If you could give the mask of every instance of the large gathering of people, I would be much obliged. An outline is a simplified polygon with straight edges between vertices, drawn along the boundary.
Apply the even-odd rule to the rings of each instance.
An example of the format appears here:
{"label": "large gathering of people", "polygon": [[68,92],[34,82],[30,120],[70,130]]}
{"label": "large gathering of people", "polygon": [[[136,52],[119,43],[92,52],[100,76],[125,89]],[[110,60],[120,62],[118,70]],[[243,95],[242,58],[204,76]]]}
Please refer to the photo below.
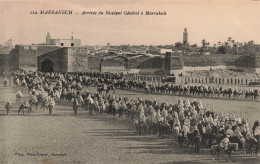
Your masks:
{"label": "large gathering of people", "polygon": [[[91,72],[83,73],[53,73],[31,72],[21,70],[10,73],[4,77],[4,87],[11,87],[28,88],[29,98],[25,98],[22,102],[23,94],[19,89],[16,95],[16,102],[21,104],[18,112],[27,110],[29,114],[33,107],[47,108],[51,116],[55,105],[64,102],[70,102],[73,108],[74,114],[77,115],[77,111],[80,106],[88,111],[90,115],[97,114],[99,115],[103,113],[120,117],[126,117],[134,122],[135,127],[139,134],[147,133],[162,136],[172,134],[177,138],[181,147],[191,144],[195,146],[195,151],[199,153],[201,145],[212,148],[217,145],[225,151],[229,150],[230,143],[236,143],[236,149],[242,152],[259,153],[260,141],[260,123],[257,119],[251,129],[247,117],[233,113],[218,113],[218,112],[203,106],[203,102],[194,100],[192,101],[179,99],[174,105],[164,101],[137,98],[136,100],[131,100],[126,97],[115,94],[115,89],[143,88],[148,93],[152,92],[156,93],[175,94],[199,94],[206,95],[215,93],[220,94],[226,94],[230,97],[230,92],[234,94],[240,94],[240,90],[229,91],[228,88],[208,86],[188,86],[186,85],[180,86],[161,83],[155,84],[143,81],[130,80],[119,74],[110,74],[102,77],[100,74]],[[8,115],[13,105],[9,98],[5,106]],[[87,86],[97,86],[97,92],[90,92],[84,89]],[[258,93],[257,88],[254,92]]]}

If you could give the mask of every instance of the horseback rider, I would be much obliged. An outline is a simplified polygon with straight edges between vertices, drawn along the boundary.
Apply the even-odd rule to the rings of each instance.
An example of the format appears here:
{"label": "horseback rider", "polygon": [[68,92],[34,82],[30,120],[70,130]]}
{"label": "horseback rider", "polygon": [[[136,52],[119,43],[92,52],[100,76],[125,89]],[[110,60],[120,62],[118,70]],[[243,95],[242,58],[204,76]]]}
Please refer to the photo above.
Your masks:
{"label": "horseback rider", "polygon": [[144,109],[141,109],[140,112],[139,119],[140,123],[145,123],[146,122],[145,118]]}
{"label": "horseback rider", "polygon": [[168,114],[168,112],[164,107],[162,111],[161,111],[162,113],[162,117],[167,118]]}
{"label": "horseback rider", "polygon": [[220,147],[224,149],[225,150],[229,149],[228,148],[229,143],[230,141],[229,142],[230,135],[226,135],[226,137],[225,138],[221,140],[220,145]]}
{"label": "horseback rider", "polygon": [[234,131],[234,137],[239,141],[239,145],[242,145],[240,147],[242,148],[241,151],[244,151],[245,146],[246,142],[246,140],[242,134],[241,134],[239,126],[238,125]]}
{"label": "horseback rider", "polygon": [[199,147],[201,140],[201,136],[198,128],[196,127],[198,126],[194,126],[193,133],[193,137],[195,146],[195,150],[198,154],[199,152],[199,148],[201,147]]}
{"label": "horseback rider", "polygon": [[23,104],[25,108],[26,108],[30,107],[29,101],[26,99]]}
{"label": "horseback rider", "polygon": [[4,78],[4,87],[7,87],[8,81],[5,76]]}
{"label": "horseback rider", "polygon": [[17,92],[16,97],[17,97],[17,101],[20,101],[20,98],[22,98],[22,93],[20,88]]}
{"label": "horseback rider", "polygon": [[75,115],[77,115],[78,103],[78,101],[75,97],[73,103],[73,108]]}
{"label": "horseback rider", "polygon": [[52,115],[52,110],[54,109],[55,103],[54,98],[48,97],[47,101],[48,100],[47,102],[49,111],[49,114]]}
{"label": "horseback rider", "polygon": [[9,111],[12,107],[12,104],[9,98],[8,99],[8,100],[5,106],[5,108],[7,111],[7,115],[9,115]]}
{"label": "horseback rider", "polygon": [[30,105],[28,100],[26,100],[28,99],[24,100],[23,104],[21,104],[20,108],[19,106],[18,115],[22,109],[24,112],[24,109],[28,109],[28,113],[29,113],[31,109],[31,105]]}
{"label": "horseback rider", "polygon": [[186,122],[183,126],[182,130],[184,135],[183,137],[187,139],[188,131],[189,133],[189,128]]}

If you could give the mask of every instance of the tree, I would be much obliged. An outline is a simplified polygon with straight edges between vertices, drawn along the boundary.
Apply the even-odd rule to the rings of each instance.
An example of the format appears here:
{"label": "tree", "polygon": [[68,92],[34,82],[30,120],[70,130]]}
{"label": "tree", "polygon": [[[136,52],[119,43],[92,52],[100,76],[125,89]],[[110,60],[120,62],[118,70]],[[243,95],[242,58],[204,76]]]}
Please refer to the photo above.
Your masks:
{"label": "tree", "polygon": [[218,53],[221,54],[227,54],[228,50],[229,49],[225,46],[220,46],[218,49]]}
{"label": "tree", "polygon": [[178,50],[183,48],[183,44],[181,42],[177,42],[176,41],[175,46]]}
{"label": "tree", "polygon": [[232,40],[231,36],[230,38],[229,36],[227,40],[228,44],[229,46]]}
{"label": "tree", "polygon": [[235,43],[233,44],[234,54],[238,54],[238,47],[237,43]]}
{"label": "tree", "polygon": [[204,38],[201,42],[203,47],[206,47],[207,43],[205,39]]}

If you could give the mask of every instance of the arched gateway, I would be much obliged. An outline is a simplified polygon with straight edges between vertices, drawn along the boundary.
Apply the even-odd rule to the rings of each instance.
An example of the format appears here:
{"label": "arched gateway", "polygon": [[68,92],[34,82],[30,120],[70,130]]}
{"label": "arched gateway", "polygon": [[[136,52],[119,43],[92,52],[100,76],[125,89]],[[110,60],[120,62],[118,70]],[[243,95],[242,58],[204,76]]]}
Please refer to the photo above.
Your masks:
{"label": "arched gateway", "polygon": [[53,63],[50,59],[47,59],[41,62],[41,71],[44,72],[54,72],[54,68]]}

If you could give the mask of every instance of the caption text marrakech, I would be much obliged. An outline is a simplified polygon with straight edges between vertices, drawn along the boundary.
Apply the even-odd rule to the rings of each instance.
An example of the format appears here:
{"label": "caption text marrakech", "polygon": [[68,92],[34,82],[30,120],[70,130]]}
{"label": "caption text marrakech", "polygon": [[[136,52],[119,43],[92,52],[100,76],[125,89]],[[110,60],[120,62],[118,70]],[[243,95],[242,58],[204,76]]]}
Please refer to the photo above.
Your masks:
{"label": "caption text marrakech", "polygon": [[41,10],[39,11],[30,11],[30,14],[33,15],[67,15],[79,14],[80,15],[166,15],[166,11],[83,11],[80,13],[74,12],[71,10]]}

